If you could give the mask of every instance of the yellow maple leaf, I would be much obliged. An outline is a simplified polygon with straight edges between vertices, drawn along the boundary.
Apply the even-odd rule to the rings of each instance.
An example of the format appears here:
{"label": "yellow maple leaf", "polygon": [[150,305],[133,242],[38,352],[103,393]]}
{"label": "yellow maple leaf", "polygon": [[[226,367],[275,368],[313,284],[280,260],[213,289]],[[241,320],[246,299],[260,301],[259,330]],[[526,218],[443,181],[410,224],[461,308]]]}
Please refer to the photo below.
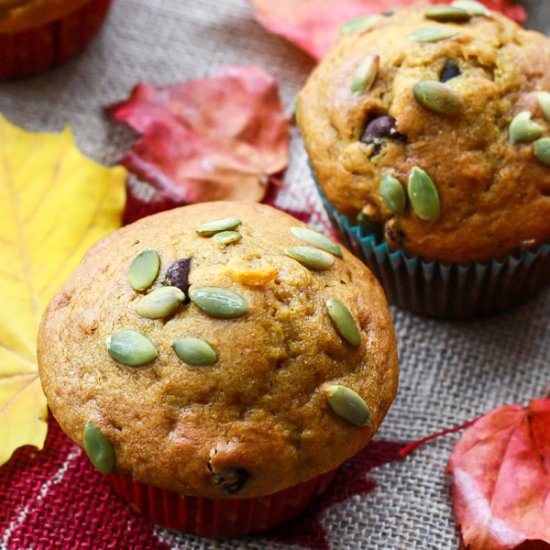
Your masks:
{"label": "yellow maple leaf", "polygon": [[12,125],[0,115],[0,217],[2,230],[0,239],[0,465],[6,462],[18,447],[29,444],[42,449],[47,431],[47,405],[41,387],[36,364],[35,341],[41,315],[52,296],[79,262],[87,249],[99,239],[119,227],[125,198],[124,187],[126,172],[123,167],[106,168],[81,155],[75,144],[72,132],[68,127],[61,133],[31,133]]}

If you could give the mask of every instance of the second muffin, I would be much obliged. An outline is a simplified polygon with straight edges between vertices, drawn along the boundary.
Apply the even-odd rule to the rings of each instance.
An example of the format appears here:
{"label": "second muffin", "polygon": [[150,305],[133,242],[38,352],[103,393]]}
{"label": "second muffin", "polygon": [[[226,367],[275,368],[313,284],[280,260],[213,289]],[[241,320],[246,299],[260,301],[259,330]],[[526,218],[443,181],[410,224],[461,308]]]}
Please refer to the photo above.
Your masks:
{"label": "second muffin", "polygon": [[550,39],[529,31],[474,2],[457,2],[451,7],[424,3],[367,21],[361,29],[350,25],[335,48],[317,68],[300,94],[298,120],[312,166],[333,222],[379,276],[392,300],[413,310],[434,315],[463,317],[491,312],[527,298],[548,282],[550,271],[550,151]]}

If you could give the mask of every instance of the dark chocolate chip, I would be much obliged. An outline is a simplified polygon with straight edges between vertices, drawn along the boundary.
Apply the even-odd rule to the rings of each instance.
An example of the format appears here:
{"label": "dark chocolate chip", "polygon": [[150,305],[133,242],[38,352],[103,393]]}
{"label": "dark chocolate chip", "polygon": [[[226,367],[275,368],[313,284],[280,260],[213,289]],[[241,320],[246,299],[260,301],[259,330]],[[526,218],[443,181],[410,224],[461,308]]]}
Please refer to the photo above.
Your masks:
{"label": "dark chocolate chip", "polygon": [[225,490],[228,494],[236,494],[242,489],[250,477],[251,477],[249,472],[243,468],[231,468],[233,469],[228,469],[221,472],[216,472],[213,474],[214,482]]}
{"label": "dark chocolate chip", "polygon": [[440,74],[440,81],[444,83],[456,77],[461,75],[461,71],[457,65],[453,60],[448,59],[445,64]]}
{"label": "dark chocolate chip", "polygon": [[384,233],[385,239],[388,243],[392,249],[401,247],[403,245],[406,236],[404,232],[398,228],[397,222],[395,218],[392,218],[385,224],[384,229]]}
{"label": "dark chocolate chip", "polygon": [[189,288],[189,275],[191,267],[191,259],[187,258],[182,258],[171,264],[167,270],[164,281],[164,284],[170,286],[175,286],[184,292],[186,296],[185,303],[189,302],[188,292]]}
{"label": "dark chocolate chip", "polygon": [[373,138],[377,138],[388,137],[393,128],[395,130],[395,119],[392,117],[387,115],[383,115],[375,118],[368,123],[362,137],[362,141],[368,140],[372,141]]}
{"label": "dark chocolate chip", "polygon": [[382,12],[382,15],[386,17],[390,17],[394,15],[395,13],[395,11],[391,10],[386,11]]}
{"label": "dark chocolate chip", "polygon": [[[361,141],[368,144],[373,142],[376,143],[383,138],[388,138],[407,143],[407,137],[396,130],[396,120],[392,117],[388,115],[381,115],[371,120],[366,127],[361,138]],[[375,154],[379,153],[375,150]]]}

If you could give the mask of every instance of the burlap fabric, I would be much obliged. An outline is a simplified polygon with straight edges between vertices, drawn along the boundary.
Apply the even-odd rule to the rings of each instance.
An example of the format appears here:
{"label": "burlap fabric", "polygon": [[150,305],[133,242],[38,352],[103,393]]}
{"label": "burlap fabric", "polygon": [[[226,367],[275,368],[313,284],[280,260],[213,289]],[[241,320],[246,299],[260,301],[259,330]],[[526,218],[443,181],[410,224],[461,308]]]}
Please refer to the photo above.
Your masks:
{"label": "burlap fabric", "polygon": [[[271,36],[255,23],[244,0],[117,0],[102,34],[81,57],[45,76],[0,86],[0,111],[17,124],[33,130],[58,130],[69,123],[74,127],[78,143],[87,154],[103,162],[115,162],[133,138],[130,132],[106,119],[101,107],[124,97],[138,80],[165,83],[206,75],[222,64],[256,63],[277,76],[287,111],[291,112],[294,96],[313,65],[304,54],[277,37]],[[498,317],[469,323],[453,324],[424,319],[394,309],[402,369],[399,395],[377,438],[391,440],[412,440],[473,418],[501,404],[527,401],[548,392],[550,381],[550,291],[529,305]],[[81,478],[95,475],[86,466],[77,466],[80,452],[63,438],[54,425],[46,451],[35,459],[28,457],[0,473],[0,549],[47,548],[190,548],[257,549],[290,547],[259,536],[239,541],[210,541],[170,532],[125,515],[105,482],[98,477],[89,488],[72,493]],[[326,509],[321,518],[331,549],[434,550],[459,548],[445,467],[457,435],[450,435],[423,448],[405,460],[372,470],[369,474],[378,484],[368,495],[359,494]],[[301,142],[294,129],[290,165],[285,179],[291,191],[281,198],[291,206],[304,208],[304,201],[321,208],[310,179]],[[550,1],[533,0],[529,3],[530,25],[550,29]],[[41,521],[42,510],[56,510],[57,520]],[[62,481],[71,474],[70,484]],[[89,513],[99,514],[90,521]]]}

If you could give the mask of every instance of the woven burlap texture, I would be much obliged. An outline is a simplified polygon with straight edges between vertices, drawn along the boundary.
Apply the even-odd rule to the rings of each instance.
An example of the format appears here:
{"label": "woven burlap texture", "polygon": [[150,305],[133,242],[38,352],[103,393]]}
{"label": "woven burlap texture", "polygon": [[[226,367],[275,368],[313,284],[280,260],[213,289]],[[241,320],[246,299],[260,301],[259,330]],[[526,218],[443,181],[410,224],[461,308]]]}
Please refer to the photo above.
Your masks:
{"label": "woven burlap texture", "polygon": [[[245,0],[115,0],[112,13],[99,38],[77,59],[43,77],[1,85],[0,110],[15,123],[33,130],[58,130],[68,123],[73,126],[79,146],[92,157],[107,164],[116,161],[130,142],[133,134],[105,118],[101,107],[125,97],[133,85],[141,79],[160,84],[212,74],[219,65],[251,63],[259,65],[277,77],[287,112],[291,114],[295,94],[314,65],[301,51],[263,30],[254,20]],[[453,324],[424,319],[394,309],[401,362],[400,393],[377,438],[409,441],[466,421],[505,403],[527,403],[530,398],[544,395],[550,382],[550,291],[533,303],[502,316],[469,323]],[[367,496],[358,495],[326,511],[322,518],[332,549],[435,550],[458,548],[458,538],[452,512],[449,483],[444,470],[457,435],[438,440],[399,463],[386,465],[368,474],[377,480],[377,488]],[[321,208],[308,172],[305,155],[297,132],[293,129],[290,166],[285,179],[291,191],[282,197],[291,206],[305,207],[301,198],[306,196],[317,208]],[[156,528],[157,538],[174,548],[273,549],[284,547],[258,538],[237,541],[209,541]],[[536,10],[549,10],[546,2],[532,1]]]}

